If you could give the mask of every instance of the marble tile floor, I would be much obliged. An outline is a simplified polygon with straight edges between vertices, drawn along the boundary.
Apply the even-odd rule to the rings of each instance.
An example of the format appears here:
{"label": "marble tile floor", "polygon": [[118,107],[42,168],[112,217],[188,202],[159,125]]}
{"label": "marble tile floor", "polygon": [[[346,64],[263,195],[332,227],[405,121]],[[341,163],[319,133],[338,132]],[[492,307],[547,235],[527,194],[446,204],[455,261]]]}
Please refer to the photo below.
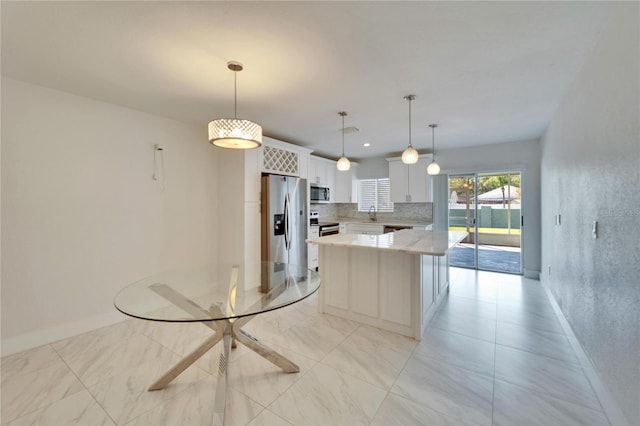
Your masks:
{"label": "marble tile floor", "polygon": [[[247,324],[246,329],[299,364],[301,373],[287,374],[241,345],[231,356],[227,423],[231,425],[462,425],[610,425],[584,373],[539,282],[513,275],[451,268],[451,290],[420,342],[359,324],[317,313],[315,296],[300,303],[264,315]],[[0,365],[1,389],[1,425],[211,425],[218,354],[216,349],[193,365],[164,390],[149,393],[145,387],[211,333],[209,329],[199,324],[158,323],[126,318],[121,323],[3,358]]]}

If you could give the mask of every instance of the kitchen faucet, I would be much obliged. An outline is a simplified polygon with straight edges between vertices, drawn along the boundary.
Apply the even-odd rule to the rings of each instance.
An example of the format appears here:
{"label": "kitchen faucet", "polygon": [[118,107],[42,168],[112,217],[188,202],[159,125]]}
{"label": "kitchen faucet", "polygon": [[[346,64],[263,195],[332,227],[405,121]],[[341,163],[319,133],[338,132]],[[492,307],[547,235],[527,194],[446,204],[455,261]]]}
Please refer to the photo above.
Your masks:
{"label": "kitchen faucet", "polygon": [[377,219],[376,213],[376,209],[374,205],[371,205],[368,212],[369,217],[371,221],[376,221]]}

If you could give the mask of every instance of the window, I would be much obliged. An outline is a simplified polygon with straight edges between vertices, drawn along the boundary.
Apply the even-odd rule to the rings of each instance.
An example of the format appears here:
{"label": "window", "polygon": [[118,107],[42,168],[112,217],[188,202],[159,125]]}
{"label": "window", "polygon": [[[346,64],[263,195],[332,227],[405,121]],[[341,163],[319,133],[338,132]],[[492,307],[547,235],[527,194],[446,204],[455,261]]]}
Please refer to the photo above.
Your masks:
{"label": "window", "polygon": [[391,202],[390,193],[390,178],[384,178],[382,179],[364,179],[358,181],[358,211],[363,212],[368,212],[371,206],[375,207],[377,212],[393,212],[393,202]]}

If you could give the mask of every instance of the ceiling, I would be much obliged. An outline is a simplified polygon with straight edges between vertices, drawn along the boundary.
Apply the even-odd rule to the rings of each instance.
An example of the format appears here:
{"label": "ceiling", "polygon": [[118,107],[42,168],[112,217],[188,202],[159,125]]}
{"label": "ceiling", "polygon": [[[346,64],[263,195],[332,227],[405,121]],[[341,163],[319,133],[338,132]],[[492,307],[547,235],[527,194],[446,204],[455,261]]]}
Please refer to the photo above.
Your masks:
{"label": "ceiling", "polygon": [[341,150],[341,109],[348,112],[344,126],[355,126],[361,131],[345,135],[346,156],[357,158],[399,154],[408,144],[409,113],[404,94],[418,95],[412,106],[412,141],[420,152],[431,151],[431,123],[437,123],[436,150],[540,138],[553,113],[607,22],[613,3],[603,2],[80,2],[2,2],[2,75],[202,126],[205,141],[208,120],[233,116],[233,73],[225,66],[230,59],[243,63],[245,69],[237,75],[239,116],[261,123],[266,135],[313,149],[321,155],[337,158]]}

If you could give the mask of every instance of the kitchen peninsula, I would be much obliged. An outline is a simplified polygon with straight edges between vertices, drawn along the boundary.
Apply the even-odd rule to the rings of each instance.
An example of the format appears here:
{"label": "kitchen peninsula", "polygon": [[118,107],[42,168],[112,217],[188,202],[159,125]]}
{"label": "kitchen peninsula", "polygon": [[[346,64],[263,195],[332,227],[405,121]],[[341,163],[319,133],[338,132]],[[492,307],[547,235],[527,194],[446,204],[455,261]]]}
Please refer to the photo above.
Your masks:
{"label": "kitchen peninsula", "polygon": [[319,269],[322,281],[319,293],[319,311],[370,325],[420,340],[423,333],[448,287],[447,251],[467,236],[467,232],[454,232],[405,229],[381,235],[338,234],[308,240],[309,244],[319,244]]}

